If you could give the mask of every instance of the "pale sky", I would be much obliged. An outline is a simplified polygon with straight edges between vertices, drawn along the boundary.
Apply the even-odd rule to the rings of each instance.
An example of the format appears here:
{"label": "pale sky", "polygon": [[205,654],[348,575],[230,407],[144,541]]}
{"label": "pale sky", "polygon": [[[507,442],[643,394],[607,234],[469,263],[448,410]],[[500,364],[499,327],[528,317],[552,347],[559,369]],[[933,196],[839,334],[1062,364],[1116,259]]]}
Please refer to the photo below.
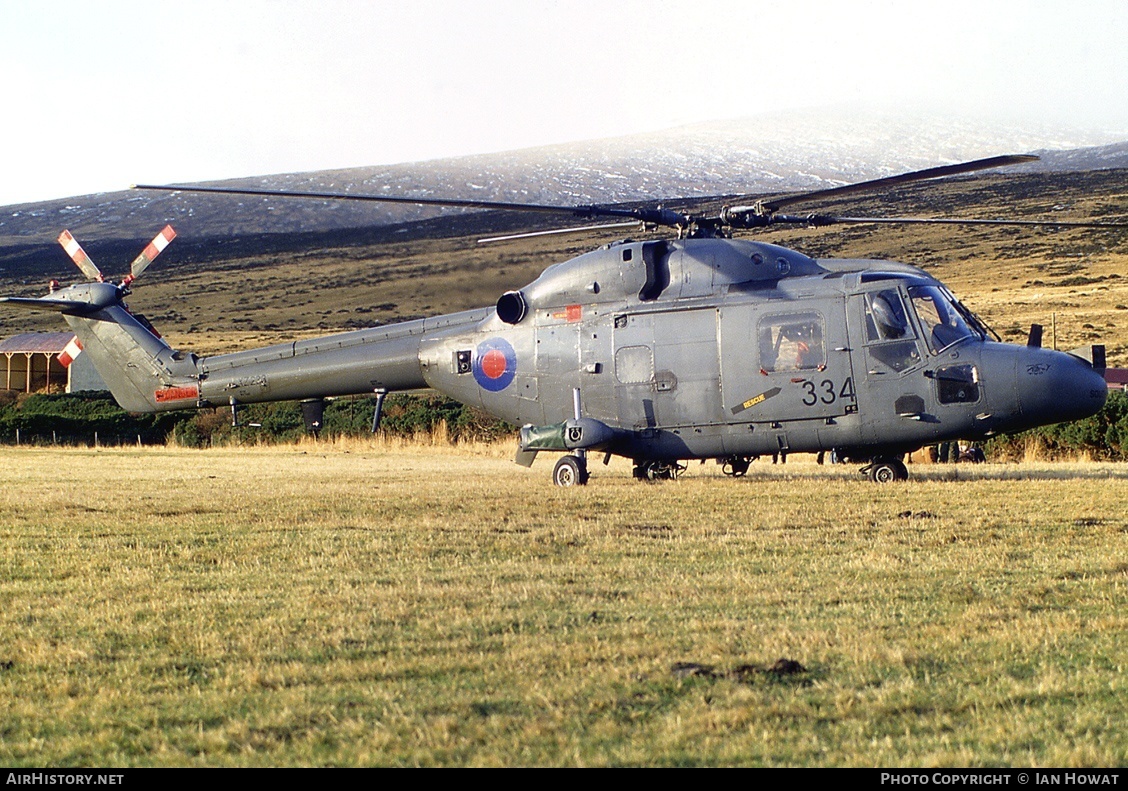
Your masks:
{"label": "pale sky", "polygon": [[913,105],[954,115],[993,116],[1128,135],[1128,0],[1064,0],[1057,2],[882,0],[688,0],[631,2],[611,0],[370,1],[350,0],[174,0],[0,0],[0,69],[4,99],[0,116],[0,205],[122,189],[134,182],[173,182],[395,163],[656,130],[693,122],[751,116],[797,108]]}

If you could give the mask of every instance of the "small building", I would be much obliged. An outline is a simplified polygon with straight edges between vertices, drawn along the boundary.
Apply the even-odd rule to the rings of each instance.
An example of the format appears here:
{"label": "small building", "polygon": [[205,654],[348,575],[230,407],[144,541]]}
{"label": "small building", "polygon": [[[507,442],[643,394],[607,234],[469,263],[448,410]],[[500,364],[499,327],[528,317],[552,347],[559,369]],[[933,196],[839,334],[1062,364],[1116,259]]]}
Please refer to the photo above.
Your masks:
{"label": "small building", "polygon": [[67,347],[75,338],[74,334],[69,332],[51,333],[23,333],[0,342],[0,389],[28,392],[76,392],[84,390],[104,390],[108,389],[86,355],[78,354],[69,365],[65,364]]}
{"label": "small building", "polygon": [[1128,389],[1128,369],[1120,368],[1108,368],[1105,372],[1105,377],[1108,388],[1122,390]]}

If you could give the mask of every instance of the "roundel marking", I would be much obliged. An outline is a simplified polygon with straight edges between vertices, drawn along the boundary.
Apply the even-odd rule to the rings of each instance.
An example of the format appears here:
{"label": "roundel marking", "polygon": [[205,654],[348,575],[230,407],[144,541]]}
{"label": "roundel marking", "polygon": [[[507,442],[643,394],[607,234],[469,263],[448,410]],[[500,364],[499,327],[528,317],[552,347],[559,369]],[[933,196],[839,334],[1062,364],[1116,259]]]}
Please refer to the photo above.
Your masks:
{"label": "roundel marking", "polygon": [[510,343],[502,338],[493,338],[478,344],[473,364],[473,374],[476,381],[483,389],[492,392],[499,392],[511,384],[515,376],[517,364],[516,354]]}
{"label": "roundel marking", "polygon": [[482,370],[486,377],[492,380],[496,380],[504,374],[507,367],[507,361],[503,352],[496,349],[491,349],[482,356]]}

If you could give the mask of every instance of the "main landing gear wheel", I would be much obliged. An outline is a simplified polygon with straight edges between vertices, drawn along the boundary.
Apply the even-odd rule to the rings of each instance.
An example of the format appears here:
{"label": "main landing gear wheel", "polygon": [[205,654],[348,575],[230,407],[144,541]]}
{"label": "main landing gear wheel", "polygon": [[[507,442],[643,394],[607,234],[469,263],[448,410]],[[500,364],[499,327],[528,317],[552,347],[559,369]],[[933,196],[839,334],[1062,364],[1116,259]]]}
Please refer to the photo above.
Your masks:
{"label": "main landing gear wheel", "polygon": [[674,480],[687,469],[687,466],[676,461],[672,462],[653,460],[636,460],[632,474],[635,479],[648,481],[669,480]]}
{"label": "main landing gear wheel", "polygon": [[908,480],[908,472],[906,466],[898,459],[875,459],[871,464],[862,469],[862,473],[868,473],[871,481],[882,484]]}
{"label": "main landing gear wheel", "polygon": [[566,487],[586,485],[589,477],[585,460],[571,455],[567,455],[560,458],[556,464],[553,473],[553,481],[557,486]]}

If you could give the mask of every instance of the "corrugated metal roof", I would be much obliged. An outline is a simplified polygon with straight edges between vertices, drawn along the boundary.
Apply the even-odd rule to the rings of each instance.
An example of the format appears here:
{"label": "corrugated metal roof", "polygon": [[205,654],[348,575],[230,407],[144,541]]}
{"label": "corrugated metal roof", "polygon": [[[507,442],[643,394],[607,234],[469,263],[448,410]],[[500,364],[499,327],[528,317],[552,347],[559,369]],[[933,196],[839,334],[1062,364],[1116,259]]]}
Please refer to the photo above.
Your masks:
{"label": "corrugated metal roof", "polygon": [[25,333],[17,335],[0,342],[0,353],[33,353],[56,354],[62,351],[75,335],[69,332],[57,332],[55,333]]}

